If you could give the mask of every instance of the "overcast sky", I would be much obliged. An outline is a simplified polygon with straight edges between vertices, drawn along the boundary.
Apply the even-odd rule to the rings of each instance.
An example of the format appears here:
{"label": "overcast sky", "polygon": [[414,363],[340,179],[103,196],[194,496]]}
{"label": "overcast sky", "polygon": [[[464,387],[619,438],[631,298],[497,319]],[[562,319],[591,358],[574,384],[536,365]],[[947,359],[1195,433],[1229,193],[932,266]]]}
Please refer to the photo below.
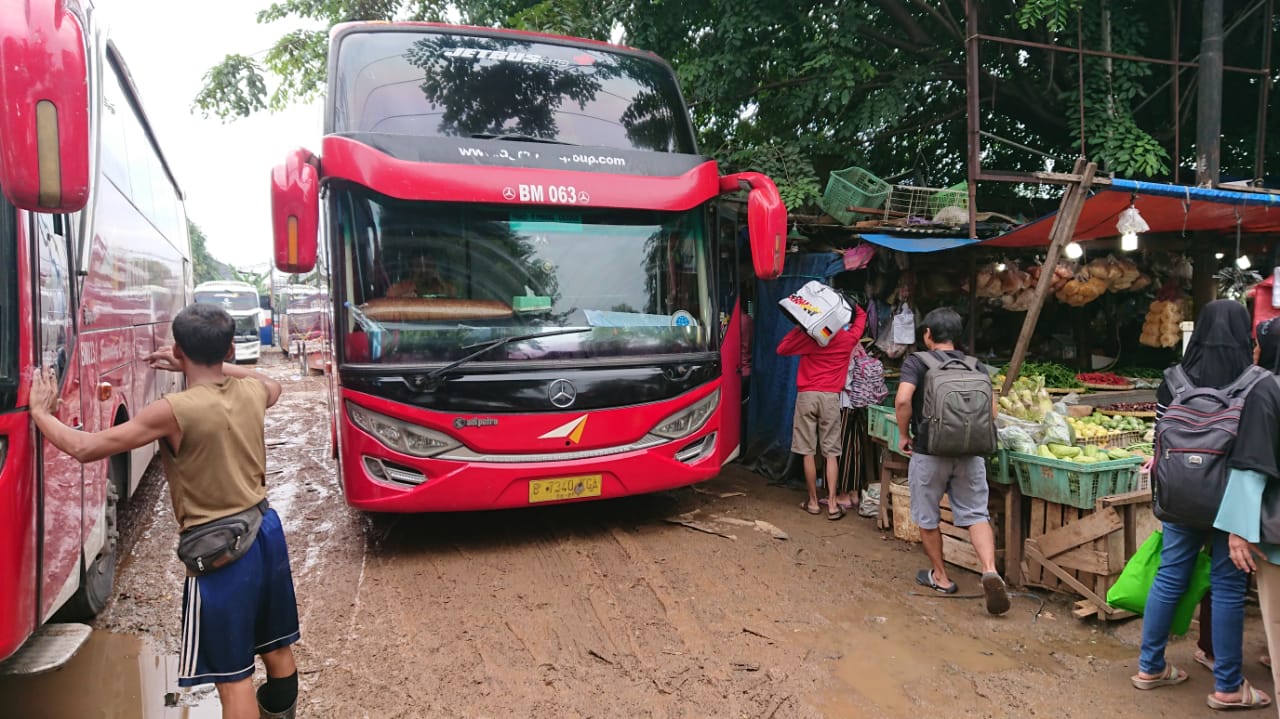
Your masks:
{"label": "overcast sky", "polygon": [[187,196],[186,213],[207,234],[209,251],[218,259],[242,268],[264,269],[270,260],[271,240],[269,178],[271,168],[282,161],[287,151],[300,145],[319,153],[321,106],[295,106],[279,113],[263,112],[255,116],[226,123],[216,118],[205,119],[191,108],[205,72],[229,53],[254,54],[269,48],[279,36],[299,25],[281,22],[266,27],[255,22],[256,13],[270,4],[269,0],[225,0],[203,3],[145,0],[96,0],[95,6],[130,69],[161,146]]}

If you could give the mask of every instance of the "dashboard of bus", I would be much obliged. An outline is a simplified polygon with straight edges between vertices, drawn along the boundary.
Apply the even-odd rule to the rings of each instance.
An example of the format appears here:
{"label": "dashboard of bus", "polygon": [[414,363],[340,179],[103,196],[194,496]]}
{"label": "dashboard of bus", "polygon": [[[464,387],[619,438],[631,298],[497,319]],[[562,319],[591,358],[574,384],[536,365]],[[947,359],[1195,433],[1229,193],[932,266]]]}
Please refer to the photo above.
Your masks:
{"label": "dashboard of bus", "polygon": [[[624,357],[684,355],[710,352],[719,336],[713,302],[707,214],[705,207],[682,212],[575,208],[522,207],[402,201],[361,188],[335,186],[330,188],[331,217],[338,240],[335,271],[345,363],[421,366],[465,360],[473,363],[558,360],[594,361]],[[486,343],[494,346],[472,358]]]}

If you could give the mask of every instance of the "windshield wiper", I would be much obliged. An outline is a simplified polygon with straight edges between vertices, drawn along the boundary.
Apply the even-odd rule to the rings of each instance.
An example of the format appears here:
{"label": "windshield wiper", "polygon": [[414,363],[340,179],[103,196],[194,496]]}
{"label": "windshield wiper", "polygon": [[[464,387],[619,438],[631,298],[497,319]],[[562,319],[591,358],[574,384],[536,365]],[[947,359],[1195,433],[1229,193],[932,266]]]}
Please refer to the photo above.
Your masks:
{"label": "windshield wiper", "polygon": [[568,145],[574,144],[566,142],[517,133],[504,133],[500,134],[490,133],[473,133],[468,136],[474,139],[488,139],[510,141],[528,142],[549,144]]}
{"label": "windshield wiper", "polygon": [[441,376],[461,366],[490,351],[510,343],[560,335],[577,334],[591,332],[593,328],[564,328],[543,332],[509,336],[483,343],[464,346],[463,349],[478,347],[475,351],[439,368],[430,371],[423,376],[422,383],[426,387],[434,389],[439,383]]}

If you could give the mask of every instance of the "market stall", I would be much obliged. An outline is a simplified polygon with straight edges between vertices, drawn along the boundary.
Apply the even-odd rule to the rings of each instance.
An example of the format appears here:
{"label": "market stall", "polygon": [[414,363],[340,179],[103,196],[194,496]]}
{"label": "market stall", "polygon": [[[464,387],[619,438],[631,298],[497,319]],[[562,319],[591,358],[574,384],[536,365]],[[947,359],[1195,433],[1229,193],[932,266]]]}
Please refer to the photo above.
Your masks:
{"label": "market stall", "polygon": [[[1251,257],[1267,256],[1275,196],[1175,188],[1103,178],[1093,187],[1089,166],[1081,164],[1056,214],[1003,232],[995,221],[985,228],[997,236],[974,240],[945,229],[943,204],[923,202],[919,217],[855,205],[839,226],[822,217],[798,223],[792,239],[804,252],[842,259],[855,252],[874,257],[850,272],[836,266],[826,280],[858,298],[869,314],[867,340],[891,387],[901,360],[920,346],[911,335],[921,317],[936,306],[959,310],[971,331],[963,347],[999,373],[1001,451],[989,460],[993,520],[1003,569],[1013,582],[1073,593],[1081,597],[1080,615],[1123,616],[1105,605],[1106,590],[1151,526],[1146,469],[1151,462],[1155,391],[1165,368],[1178,360],[1209,276],[1211,294],[1242,299],[1261,278],[1248,270]],[[898,431],[890,394],[881,405],[858,410],[845,444],[876,460],[871,469],[842,467],[842,473],[878,505],[879,526],[910,541],[905,458],[896,455]],[[947,525],[944,511],[944,551],[947,561],[973,570],[975,562],[966,531]]]}

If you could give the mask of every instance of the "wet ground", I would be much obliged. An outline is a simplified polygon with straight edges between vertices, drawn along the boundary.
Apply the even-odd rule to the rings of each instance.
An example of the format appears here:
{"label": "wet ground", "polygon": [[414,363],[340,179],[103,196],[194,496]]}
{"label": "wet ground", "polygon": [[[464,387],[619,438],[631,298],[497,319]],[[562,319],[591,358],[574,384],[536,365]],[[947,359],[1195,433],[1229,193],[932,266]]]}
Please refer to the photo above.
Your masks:
{"label": "wet ground", "polygon": [[[989,618],[978,601],[914,596],[912,578],[923,562],[918,549],[875,530],[874,521],[851,516],[835,523],[799,511],[800,496],[736,467],[695,488],[621,500],[464,515],[372,516],[345,507],[329,453],[323,377],[298,378],[297,366],[268,354],[262,368],[286,383],[286,395],[268,417],[270,499],[285,521],[299,597],[303,639],[296,647],[301,673],[301,717],[952,717],[1205,717],[1212,676],[1190,660],[1194,645],[1184,640],[1171,644],[1170,659],[1192,675],[1185,685],[1143,694],[1131,688],[1140,623],[1100,624],[1076,621],[1065,601],[1051,597],[1037,619],[1038,603],[1019,597],[1006,617]],[[40,677],[0,682],[0,717],[216,717],[216,699],[208,689],[174,694],[173,657],[178,651],[182,571],[173,553],[176,529],[161,476],[153,467],[123,522],[125,548],[113,602],[99,619],[93,640],[67,668]],[[1246,643],[1246,675],[1258,688],[1272,689],[1268,673],[1255,661],[1263,646],[1256,608],[1251,606]],[[714,535],[665,521],[694,509]],[[977,591],[976,576],[955,570],[963,594]],[[761,519],[790,536],[783,540],[749,523]]]}

